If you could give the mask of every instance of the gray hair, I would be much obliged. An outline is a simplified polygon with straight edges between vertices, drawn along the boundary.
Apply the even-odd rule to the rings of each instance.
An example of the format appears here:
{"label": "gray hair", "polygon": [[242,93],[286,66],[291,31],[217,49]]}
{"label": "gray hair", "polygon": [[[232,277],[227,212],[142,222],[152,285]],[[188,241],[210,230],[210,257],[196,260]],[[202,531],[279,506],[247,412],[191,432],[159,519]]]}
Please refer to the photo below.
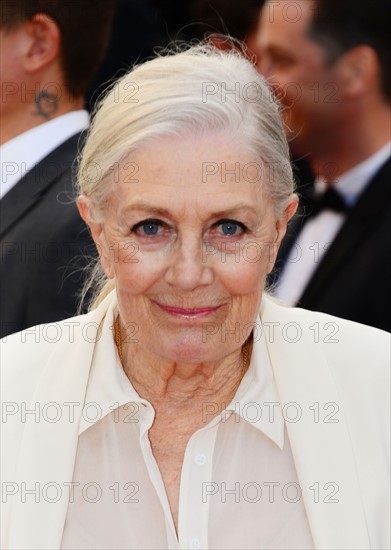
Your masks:
{"label": "gray hair", "polygon": [[[97,107],[81,157],[78,172],[79,193],[90,197],[95,218],[102,218],[106,201],[113,191],[113,173],[123,159],[155,138],[181,135],[188,133],[203,135],[212,131],[220,131],[235,138],[240,146],[253,155],[264,169],[262,180],[273,201],[276,217],[282,213],[294,190],[294,182],[289,156],[289,150],[279,110],[279,104],[263,78],[243,54],[236,50],[222,51],[207,43],[201,43],[157,57],[133,68],[113,85]],[[94,305],[100,302],[115,286],[115,280],[107,281],[99,265],[95,265],[83,295],[92,288],[96,288]]]}

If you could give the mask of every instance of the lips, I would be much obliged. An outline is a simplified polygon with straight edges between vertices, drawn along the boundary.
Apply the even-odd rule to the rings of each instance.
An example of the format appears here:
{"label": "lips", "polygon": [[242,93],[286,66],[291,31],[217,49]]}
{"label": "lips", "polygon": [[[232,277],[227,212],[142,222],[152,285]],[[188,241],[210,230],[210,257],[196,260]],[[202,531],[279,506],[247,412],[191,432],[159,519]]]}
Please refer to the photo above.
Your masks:
{"label": "lips", "polygon": [[156,302],[154,303],[161,309],[172,316],[184,318],[196,318],[205,317],[212,314],[218,310],[221,306],[208,307],[192,308],[180,308],[171,306],[167,306]]}

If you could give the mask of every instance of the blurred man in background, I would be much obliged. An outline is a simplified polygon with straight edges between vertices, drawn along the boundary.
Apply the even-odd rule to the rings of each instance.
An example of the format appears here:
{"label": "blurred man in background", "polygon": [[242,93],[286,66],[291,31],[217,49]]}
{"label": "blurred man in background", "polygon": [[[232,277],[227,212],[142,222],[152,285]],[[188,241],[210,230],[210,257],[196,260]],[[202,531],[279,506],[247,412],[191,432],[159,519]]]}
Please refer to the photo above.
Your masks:
{"label": "blurred man in background", "polygon": [[286,107],[284,113],[293,153],[307,157],[316,176],[315,195],[309,203],[304,202],[301,213],[295,219],[277,265],[275,295],[289,303],[335,315],[385,329],[391,330],[391,297],[389,288],[391,277],[391,248],[390,237],[391,215],[390,107],[391,97],[391,65],[388,35],[388,2],[381,0],[370,2],[317,0],[277,1],[268,0],[262,9],[258,30],[259,70],[267,77]]}
{"label": "blurred man in background", "polygon": [[0,235],[1,243],[0,294],[1,306],[1,336],[41,323],[55,321],[76,313],[83,280],[83,261],[89,249],[90,237],[74,203],[73,163],[78,153],[82,133],[89,125],[89,114],[83,109],[85,92],[104,54],[109,39],[115,0],[79,0],[63,2],[58,0],[3,0],[1,4],[0,36],[1,40],[1,166]]}
{"label": "blurred man in background", "polygon": [[240,3],[235,0],[193,0],[190,4],[190,14],[194,22],[192,28],[198,38],[202,39],[211,34],[228,34],[234,38],[244,42],[249,50],[249,55],[253,59],[255,56],[255,42],[258,16],[263,0],[242,0]]}

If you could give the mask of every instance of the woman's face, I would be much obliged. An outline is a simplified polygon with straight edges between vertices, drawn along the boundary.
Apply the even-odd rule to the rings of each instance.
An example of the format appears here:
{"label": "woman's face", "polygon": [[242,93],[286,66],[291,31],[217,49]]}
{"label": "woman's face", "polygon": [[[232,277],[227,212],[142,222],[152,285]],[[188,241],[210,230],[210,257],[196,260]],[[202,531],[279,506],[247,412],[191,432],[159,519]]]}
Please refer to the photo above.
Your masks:
{"label": "woman's face", "polygon": [[272,269],[278,247],[285,232],[287,219],[295,212],[295,199],[280,219],[276,219],[263,177],[268,171],[261,167],[259,160],[245,152],[231,140],[213,134],[206,137],[164,137],[132,155],[130,161],[124,161],[113,177],[113,191],[106,209],[103,223],[89,223],[100,253],[103,267],[109,277],[115,277],[122,322],[128,326],[128,340],[165,360],[193,363],[218,360],[238,349],[250,333],[258,312],[266,275]]}

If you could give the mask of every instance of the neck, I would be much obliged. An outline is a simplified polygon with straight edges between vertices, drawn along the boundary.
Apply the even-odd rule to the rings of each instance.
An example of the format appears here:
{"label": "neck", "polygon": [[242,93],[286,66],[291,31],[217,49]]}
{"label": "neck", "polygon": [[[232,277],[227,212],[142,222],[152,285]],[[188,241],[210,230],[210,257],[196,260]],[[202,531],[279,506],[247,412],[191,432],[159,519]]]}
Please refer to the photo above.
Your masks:
{"label": "neck", "polygon": [[251,342],[247,343],[219,361],[204,363],[191,363],[171,361],[155,356],[148,351],[139,347],[126,347],[118,346],[118,338],[116,335],[117,345],[125,373],[140,396],[150,402],[156,410],[168,407],[172,410],[176,408],[181,410],[186,409],[199,408],[200,404],[211,402],[218,405],[227,404],[231,401],[248,367],[251,351]]}
{"label": "neck", "polygon": [[83,98],[79,98],[63,100],[62,98],[48,97],[43,94],[37,94],[32,102],[26,105],[21,102],[18,109],[12,112],[6,113],[2,113],[2,127],[0,144],[3,144],[23,133],[44,123],[76,110],[83,109],[84,103]]}
{"label": "neck", "polygon": [[378,151],[390,141],[390,130],[389,123],[391,115],[391,108],[387,105],[382,105],[368,114],[368,116],[357,117],[354,123],[344,125],[339,132],[332,136],[329,145],[316,152],[315,150],[310,159],[311,166],[314,174],[323,178],[326,182],[331,183],[338,177],[363,162]]}

